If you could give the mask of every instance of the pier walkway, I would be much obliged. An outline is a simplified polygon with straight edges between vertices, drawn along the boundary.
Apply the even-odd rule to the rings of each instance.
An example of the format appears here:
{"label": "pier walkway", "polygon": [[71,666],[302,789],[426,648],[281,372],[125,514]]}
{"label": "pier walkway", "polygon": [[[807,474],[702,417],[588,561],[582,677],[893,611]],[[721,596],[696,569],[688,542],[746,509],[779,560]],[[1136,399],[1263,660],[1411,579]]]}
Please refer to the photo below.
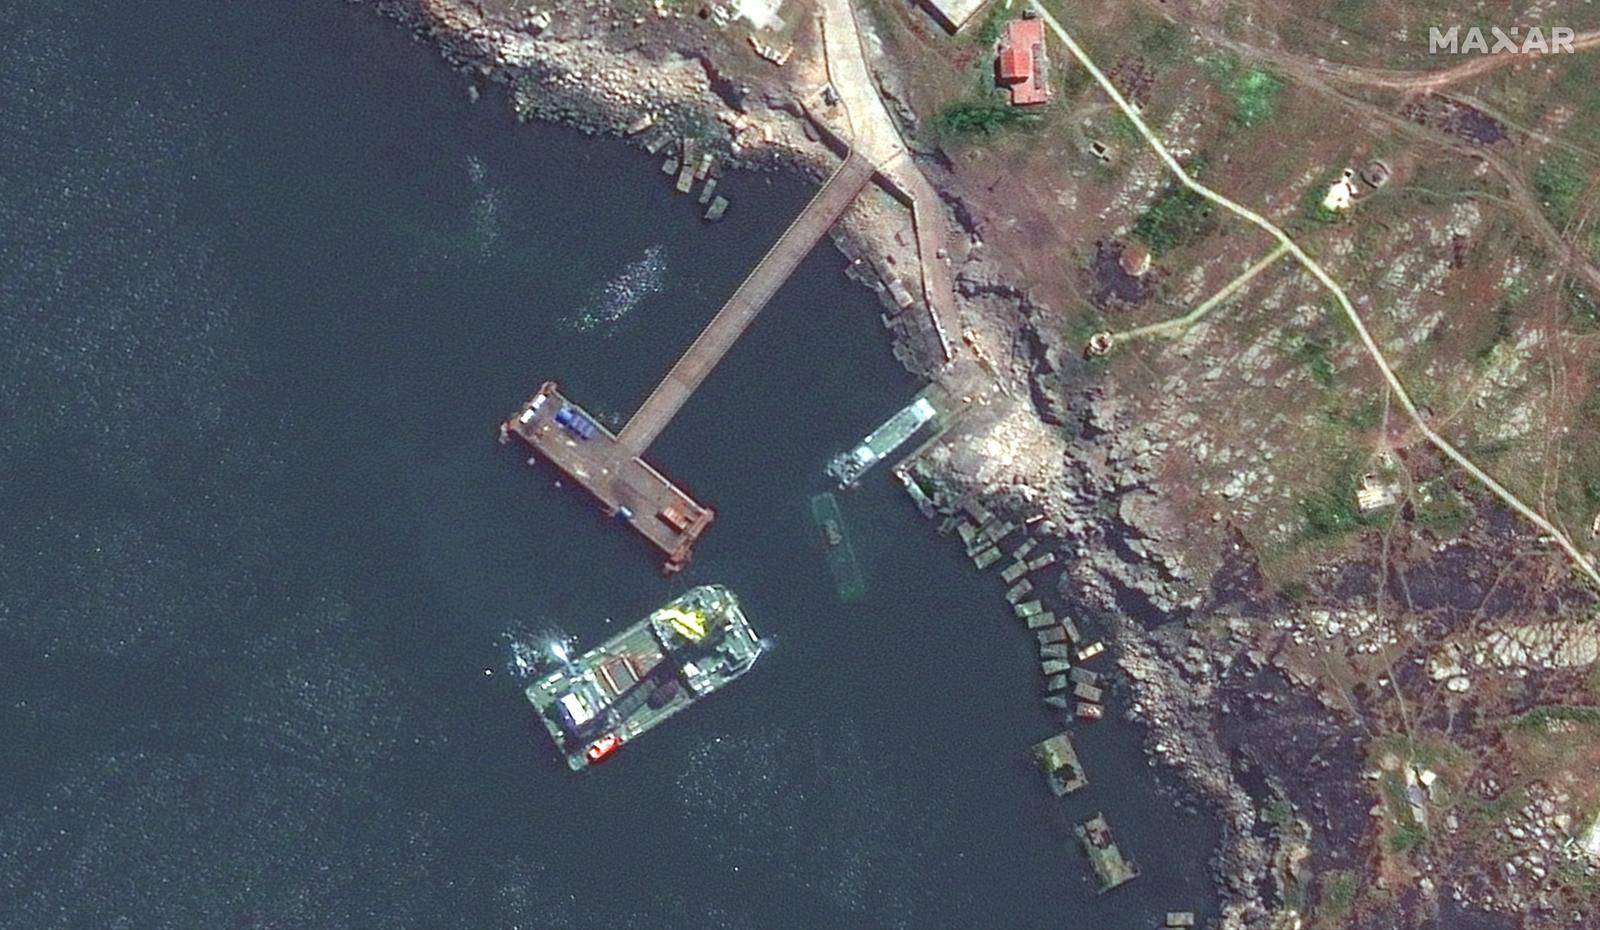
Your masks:
{"label": "pier walkway", "polygon": [[696,501],[642,458],[644,453],[823,236],[844,213],[875,174],[875,165],[863,156],[851,153],[702,331],[620,432],[614,435],[549,381],[501,426],[502,443],[517,437],[536,455],[551,464],[595,498],[609,515],[629,525],[665,555],[664,571],[672,574],[687,565],[694,543],[715,518],[714,511]]}
{"label": "pier walkway", "polygon": [[616,438],[622,449],[632,455],[642,455],[758,315],[803,260],[852,203],[874,174],[874,165],[860,154],[851,153],[653,390]]}

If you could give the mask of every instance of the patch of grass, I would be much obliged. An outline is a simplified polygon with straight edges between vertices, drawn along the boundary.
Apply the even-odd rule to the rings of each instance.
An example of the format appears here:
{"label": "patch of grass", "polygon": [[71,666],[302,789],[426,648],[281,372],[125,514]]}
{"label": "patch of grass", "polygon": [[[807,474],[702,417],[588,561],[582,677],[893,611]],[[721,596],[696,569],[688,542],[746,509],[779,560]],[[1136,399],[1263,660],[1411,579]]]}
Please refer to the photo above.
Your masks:
{"label": "patch of grass", "polygon": [[1086,345],[1091,336],[1106,329],[1106,322],[1103,316],[1085,304],[1086,310],[1069,316],[1063,329],[1071,345]]}
{"label": "patch of grass", "polygon": [[[1580,404],[1578,414],[1581,425],[1587,428],[1593,429],[1600,428],[1600,386],[1596,387]],[[1596,382],[1598,386],[1600,382]]]}
{"label": "patch of grass", "polygon": [[1001,2],[996,2],[991,7],[980,26],[972,34],[972,40],[981,47],[987,48],[997,42],[1007,23],[1015,15],[1013,10],[1008,8],[1008,4]]}
{"label": "patch of grass", "polygon": [[1098,85],[1088,71],[1079,65],[1069,55],[1059,55],[1051,58],[1051,71],[1060,88],[1059,96],[1064,100],[1077,100],[1081,94],[1092,88],[1098,89]]}
{"label": "patch of grass", "polygon": [[1282,798],[1275,798],[1264,807],[1261,813],[1261,819],[1266,823],[1280,827],[1286,826],[1291,822],[1293,815],[1293,807],[1288,801]]}
{"label": "patch of grass", "polygon": [[1019,110],[1003,102],[963,99],[948,104],[937,116],[936,125],[941,132],[957,136],[993,136],[1005,130],[1036,125],[1040,121],[1037,116]]}
{"label": "patch of grass", "polygon": [[1313,491],[1299,501],[1298,508],[1306,522],[1308,536],[1313,539],[1329,540],[1345,535],[1365,525],[1365,519],[1358,509],[1355,498],[1357,479],[1353,473],[1342,471],[1334,476],[1323,488]]}
{"label": "patch of grass", "polygon": [[1513,299],[1508,295],[1497,304],[1493,312],[1494,329],[1487,339],[1474,353],[1475,360],[1481,367],[1495,363],[1501,347],[1507,345],[1516,334],[1518,320]]}
{"label": "patch of grass", "polygon": [[1554,504],[1564,520],[1575,527],[1581,527],[1585,541],[1589,539],[1588,529],[1600,508],[1600,360],[1594,360],[1583,389],[1585,393],[1563,429],[1562,454],[1568,463],[1565,473],[1555,489]]}
{"label": "patch of grass", "polygon": [[1428,838],[1427,830],[1413,818],[1404,782],[1395,774],[1385,774],[1380,781],[1386,808],[1389,814],[1389,831],[1385,839],[1385,845],[1389,852],[1402,855],[1422,846]]}
{"label": "patch of grass", "polygon": [[1565,722],[1572,722],[1591,726],[1600,725],[1600,707],[1561,705],[1545,705],[1533,709],[1513,720],[1510,725],[1512,729],[1524,731],[1547,731],[1552,723]]}
{"label": "patch of grass", "polygon": [[1111,135],[1126,143],[1136,146],[1145,144],[1142,136],[1132,121],[1123,111],[1117,110],[1111,116],[1108,122],[1109,130]]}
{"label": "patch of grass", "polygon": [[1412,851],[1425,843],[1428,837],[1425,829],[1413,823],[1397,823],[1388,838],[1386,844],[1391,853],[1402,854]]}
{"label": "patch of grass", "polygon": [[1600,898],[1600,877],[1593,874],[1579,862],[1566,862],[1557,865],[1554,873],[1556,878],[1579,895],[1591,899]]}
{"label": "patch of grass", "polygon": [[1461,797],[1458,806],[1468,816],[1481,826],[1497,823],[1508,813],[1526,804],[1528,799],[1527,789],[1523,786],[1515,786],[1504,791],[1497,798],[1485,799],[1469,793]]}
{"label": "patch of grass", "polygon": [[1568,279],[1562,287],[1563,303],[1568,324],[1582,332],[1590,332],[1600,329],[1600,300],[1594,293],[1581,283],[1574,279]]}
{"label": "patch of grass", "polygon": [[1382,417],[1382,403],[1376,399],[1366,399],[1353,408],[1349,408],[1343,399],[1335,395],[1320,408],[1323,417],[1329,425],[1345,430],[1357,432],[1366,432],[1378,426]]}
{"label": "patch of grass", "polygon": [[[1391,753],[1407,764],[1430,768],[1434,768],[1453,761],[1458,762],[1463,760],[1464,754],[1461,748],[1446,741],[1413,739],[1402,734],[1394,734],[1375,740],[1374,751]],[[1400,783],[1396,780],[1395,785],[1397,790]]]}
{"label": "patch of grass", "polygon": [[[1105,319],[1091,308],[1069,316],[1063,329],[1068,345],[1081,350],[1094,334],[1105,331],[1107,327]],[[1101,375],[1110,367],[1110,356],[1089,356],[1084,359],[1082,371],[1090,375]]]}
{"label": "patch of grass", "polygon": [[1358,889],[1357,877],[1353,872],[1345,870],[1334,870],[1321,875],[1317,913],[1317,917],[1330,921],[1340,921],[1348,914]]}
{"label": "patch of grass", "polygon": [[1475,512],[1446,482],[1436,480],[1421,488],[1413,500],[1413,524],[1447,540],[1460,535],[1470,524]]}
{"label": "patch of grass", "polygon": [[1332,12],[1335,22],[1343,29],[1358,34],[1364,34],[1366,17],[1371,5],[1371,0],[1333,0],[1332,7]]}
{"label": "patch of grass", "polygon": [[1323,340],[1311,337],[1299,337],[1292,348],[1293,357],[1306,368],[1316,382],[1325,389],[1333,387],[1337,379],[1335,366],[1331,358],[1329,344]]}
{"label": "patch of grass", "polygon": [[1301,198],[1302,215],[1308,220],[1319,225],[1332,225],[1340,220],[1340,214],[1324,205],[1327,189],[1326,185],[1322,186],[1312,185]]}
{"label": "patch of grass", "polygon": [[1570,62],[1564,62],[1557,74],[1555,87],[1556,91],[1573,99],[1584,110],[1594,109],[1600,106],[1593,93],[1596,80],[1600,80],[1600,69],[1593,64],[1593,60],[1583,56],[1574,56]]}
{"label": "patch of grass", "polygon": [[1238,57],[1231,52],[1224,52],[1205,56],[1200,62],[1201,66],[1212,79],[1220,85],[1224,84],[1233,78],[1239,67]]}
{"label": "patch of grass", "polygon": [[1586,174],[1577,156],[1565,151],[1557,151],[1551,153],[1534,171],[1533,186],[1552,219],[1559,226],[1564,226],[1572,219],[1575,208],[1586,187]]}
{"label": "patch of grass", "polygon": [[1270,119],[1276,111],[1278,98],[1284,86],[1282,80],[1266,68],[1256,67],[1248,70],[1233,83],[1231,90],[1235,103],[1234,119],[1246,127],[1254,127]]}
{"label": "patch of grass", "polygon": [[1533,291],[1533,284],[1527,275],[1519,274],[1506,284],[1503,295],[1502,302],[1508,309],[1524,303]]}
{"label": "patch of grass", "polygon": [[1137,47],[1140,54],[1153,60],[1159,66],[1170,65],[1182,49],[1185,39],[1183,29],[1173,21],[1162,19],[1155,24],[1153,29],[1139,39]]}
{"label": "patch of grass", "polygon": [[1215,226],[1211,204],[1196,192],[1174,184],[1155,199],[1137,218],[1132,229],[1132,236],[1147,245],[1155,255],[1159,256],[1182,244],[1198,240],[1210,232]]}
{"label": "patch of grass", "polygon": [[1291,881],[1284,887],[1283,900],[1284,907],[1295,914],[1306,910],[1307,890],[1306,883],[1302,881]]}
{"label": "patch of grass", "polygon": [[1282,598],[1293,605],[1302,605],[1308,602],[1311,595],[1310,587],[1305,581],[1297,579],[1291,579],[1284,582],[1278,589],[1276,593]]}
{"label": "patch of grass", "polygon": [[1284,87],[1283,81],[1271,70],[1261,66],[1255,66],[1242,70],[1238,58],[1230,52],[1205,57],[1201,63],[1202,67],[1218,86],[1233,102],[1233,120],[1243,127],[1252,128],[1265,122],[1275,114],[1279,97]]}
{"label": "patch of grass", "polygon": [[1353,430],[1364,431],[1372,429],[1378,426],[1382,417],[1382,405],[1378,400],[1373,399],[1365,402],[1354,410],[1342,415],[1341,422]]}

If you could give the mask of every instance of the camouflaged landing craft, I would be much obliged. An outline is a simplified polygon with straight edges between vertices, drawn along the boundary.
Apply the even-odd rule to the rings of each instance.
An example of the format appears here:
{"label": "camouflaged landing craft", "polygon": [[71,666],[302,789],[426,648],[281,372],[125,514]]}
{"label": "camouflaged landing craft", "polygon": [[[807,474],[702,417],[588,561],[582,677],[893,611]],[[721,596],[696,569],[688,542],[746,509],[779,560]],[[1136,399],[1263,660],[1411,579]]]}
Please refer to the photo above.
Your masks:
{"label": "camouflaged landing craft", "polygon": [[561,667],[537,680],[525,691],[572,770],[580,770],[607,759],[621,747],[689,705],[748,672],[764,649],[731,591],[720,585],[694,587],[596,648],[570,660],[556,650]]}
{"label": "camouflaged landing craft", "polygon": [[849,451],[836,456],[826,468],[826,473],[837,480],[841,489],[853,488],[865,473],[888,456],[938,415],[938,411],[926,396],[919,395],[913,402],[898,412]]}

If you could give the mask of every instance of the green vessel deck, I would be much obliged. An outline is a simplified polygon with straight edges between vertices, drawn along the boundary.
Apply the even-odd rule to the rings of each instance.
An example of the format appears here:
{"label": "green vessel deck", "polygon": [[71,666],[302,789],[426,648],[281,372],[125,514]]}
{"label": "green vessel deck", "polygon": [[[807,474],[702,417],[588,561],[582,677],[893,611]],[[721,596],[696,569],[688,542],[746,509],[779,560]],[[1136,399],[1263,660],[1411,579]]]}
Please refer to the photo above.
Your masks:
{"label": "green vessel deck", "polygon": [[599,646],[575,658],[564,660],[560,668],[541,677],[525,690],[557,748],[573,770],[580,770],[608,758],[613,752],[691,704],[748,672],[764,649],[731,591],[717,584],[691,589]]}
{"label": "green vessel deck", "polygon": [[1088,782],[1078,756],[1067,731],[1034,745],[1034,755],[1054,794],[1059,797],[1085,787]]}
{"label": "green vessel deck", "polygon": [[864,577],[843,520],[842,512],[837,499],[832,493],[824,492],[810,497],[811,513],[820,533],[840,602],[853,602],[865,594]]}
{"label": "green vessel deck", "polygon": [[1078,826],[1076,830],[1084,850],[1096,875],[1100,892],[1107,892],[1138,877],[1138,867],[1130,860],[1124,857],[1111,835],[1109,826],[1103,815],[1097,813],[1094,817]]}
{"label": "green vessel deck", "polygon": [[921,430],[924,425],[938,416],[938,409],[930,399],[931,387],[925,389],[910,403],[862,440],[856,447],[835,457],[827,467],[826,473],[838,481],[840,488],[853,487],[866,472],[893,453],[897,448]]}

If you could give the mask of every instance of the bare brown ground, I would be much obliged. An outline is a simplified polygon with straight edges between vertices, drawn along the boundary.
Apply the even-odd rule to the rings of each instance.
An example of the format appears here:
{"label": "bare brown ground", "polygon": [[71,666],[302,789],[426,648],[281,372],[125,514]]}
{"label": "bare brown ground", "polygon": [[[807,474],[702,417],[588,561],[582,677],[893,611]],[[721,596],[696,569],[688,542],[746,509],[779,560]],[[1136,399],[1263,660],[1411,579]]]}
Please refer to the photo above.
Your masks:
{"label": "bare brown ground", "polygon": [[[1426,72],[1399,71],[1325,62],[1319,62],[1314,66],[1328,77],[1339,81],[1380,88],[1402,90],[1418,93],[1436,93],[1444,88],[1483,76],[1500,68],[1551,53],[1527,52],[1514,52],[1480,56],[1449,68]],[[1600,47],[1600,29],[1576,35],[1573,44],[1573,53]]]}

